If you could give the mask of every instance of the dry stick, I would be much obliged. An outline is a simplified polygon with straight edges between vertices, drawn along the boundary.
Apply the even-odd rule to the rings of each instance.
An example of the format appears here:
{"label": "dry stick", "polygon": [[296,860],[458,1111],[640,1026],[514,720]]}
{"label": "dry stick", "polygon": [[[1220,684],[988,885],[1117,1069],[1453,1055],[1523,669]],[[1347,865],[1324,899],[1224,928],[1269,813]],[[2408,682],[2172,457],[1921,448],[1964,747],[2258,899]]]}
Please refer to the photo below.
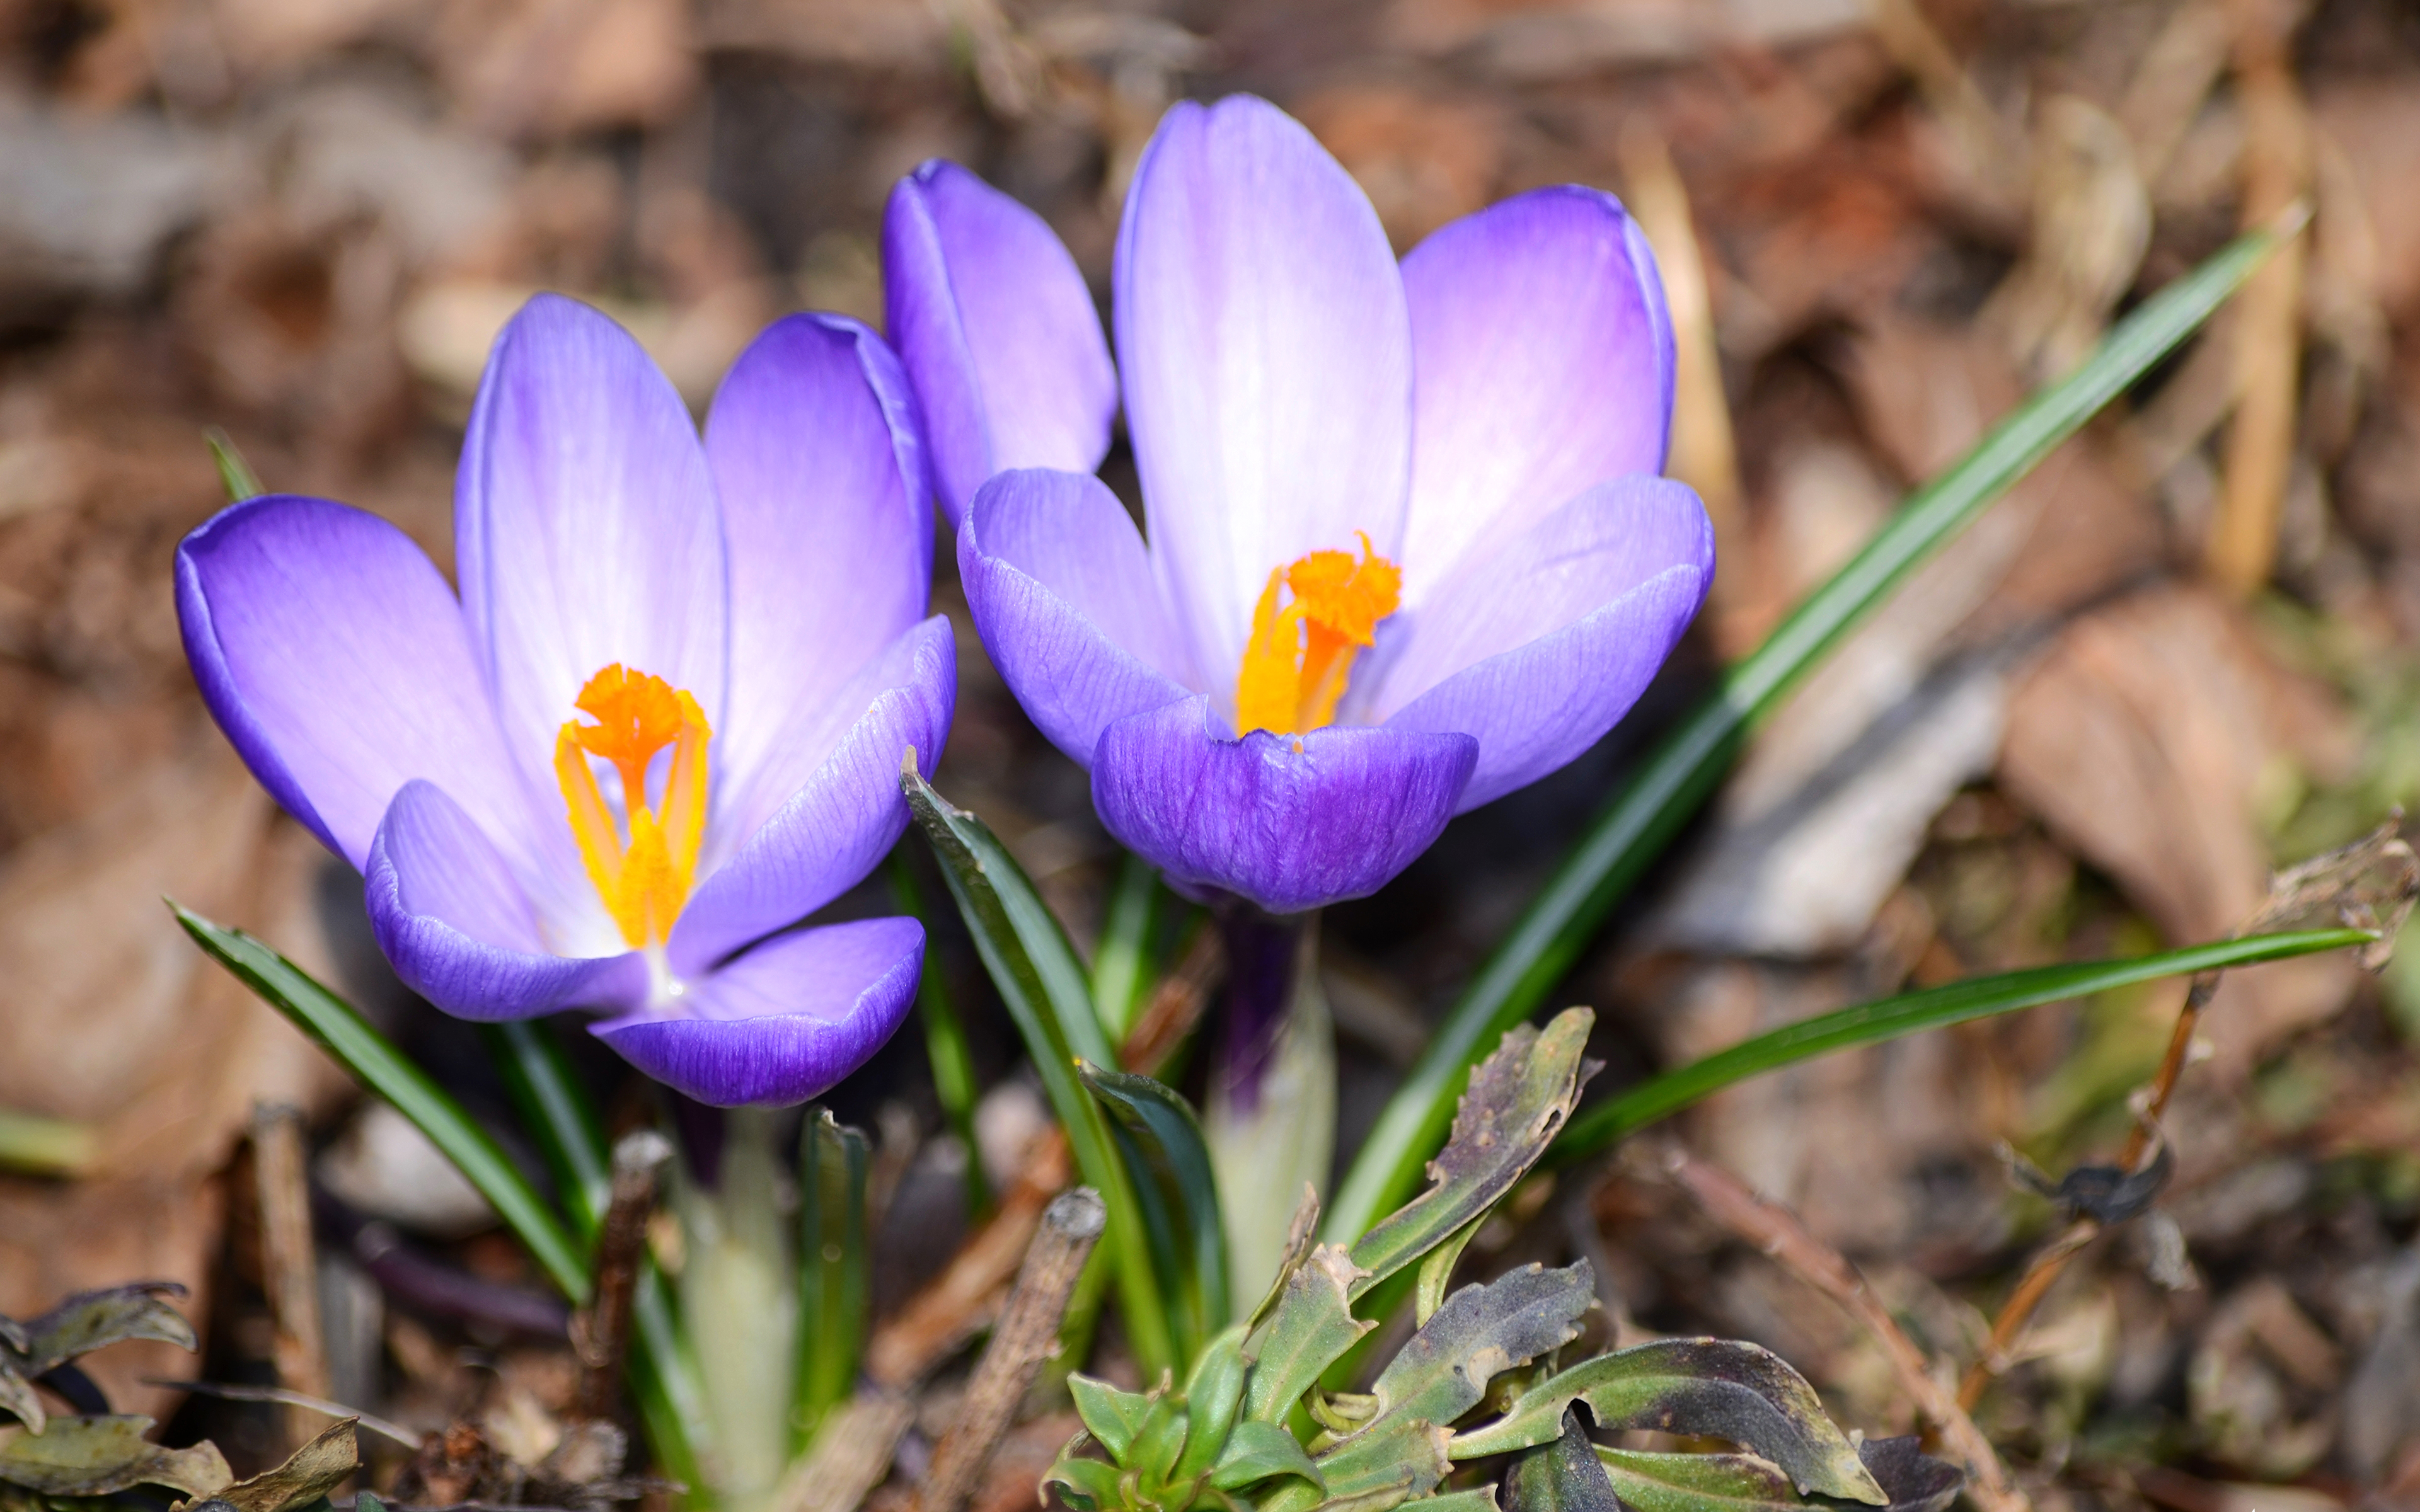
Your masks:
{"label": "dry stick", "polygon": [[1106,1206],[1097,1192],[1081,1186],[1056,1197],[1047,1211],[993,1336],[975,1370],[956,1417],[937,1446],[919,1498],[919,1512],[959,1512],[1043,1364],[1057,1352],[1057,1333],[1077,1278],[1106,1224]]}
{"label": "dry stick", "polygon": [[[2266,902],[2228,938],[2240,938],[2325,909],[2352,926],[2375,931],[2379,938],[2359,956],[2365,969],[2383,966],[2397,932],[2420,894],[2420,859],[2399,836],[2400,810],[2365,839],[2275,874]],[[2033,1258],[1995,1319],[1986,1349],[1962,1380],[1957,1405],[1971,1412],[1993,1378],[2007,1368],[2028,1318],[2071,1259],[2103,1231],[2097,1219],[2080,1217]],[[2128,1174],[2139,1172],[2153,1153],[2152,1141],[2191,1053],[2200,1016],[2218,988],[2224,970],[2210,970],[2195,976],[2156,1075],[2141,1103],[2136,1120],[2117,1163]],[[2381,872],[2385,879],[2366,885],[2365,879]]]}
{"label": "dry stick", "polygon": [[[274,1320],[273,1363],[280,1382],[287,1389],[310,1396],[325,1398],[331,1390],[318,1296],[318,1275],[306,1171],[302,1115],[295,1106],[262,1103],[255,1105],[250,1128],[262,1243],[263,1282]],[[289,1451],[311,1440],[318,1428],[306,1410],[289,1406],[286,1418],[286,1447]]]}
{"label": "dry stick", "polygon": [[1683,1187],[1711,1219],[1759,1249],[1795,1276],[1827,1295],[1875,1338],[1900,1384],[1947,1451],[1962,1461],[1969,1474],[1968,1494],[1984,1512],[2025,1512],[2031,1504],[2013,1485],[1990,1443],[1849,1260],[1817,1237],[1788,1209],[1760,1197],[1728,1170],[1695,1157],[1674,1141],[1661,1151],[1660,1163],[1666,1174]]}
{"label": "dry stick", "polygon": [[613,1147],[611,1199],[598,1238],[592,1302],[574,1333],[582,1368],[572,1408],[575,1417],[604,1420],[614,1415],[637,1281],[644,1259],[648,1224],[656,1204],[658,1172],[673,1152],[668,1140],[649,1129],[628,1134]]}

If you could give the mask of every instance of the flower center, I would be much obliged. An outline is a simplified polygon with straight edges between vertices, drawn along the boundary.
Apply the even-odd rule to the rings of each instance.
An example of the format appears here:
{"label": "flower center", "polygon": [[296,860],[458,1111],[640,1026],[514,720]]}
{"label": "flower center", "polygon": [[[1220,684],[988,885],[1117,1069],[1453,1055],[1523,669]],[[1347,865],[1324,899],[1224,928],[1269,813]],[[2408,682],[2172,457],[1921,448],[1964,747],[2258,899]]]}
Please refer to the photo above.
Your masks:
{"label": "flower center", "polygon": [[1373,550],[1366,533],[1360,534],[1361,557],[1341,550],[1315,550],[1273,572],[1258,603],[1236,684],[1236,720],[1239,736],[1256,730],[1300,734],[1331,723],[1358,651],[1372,645],[1376,624],[1396,610],[1400,600],[1401,570]]}
{"label": "flower center", "polygon": [[[561,727],[553,764],[588,875],[627,943],[635,949],[665,941],[693,882],[706,816],[707,747],[711,733],[695,697],[655,677],[614,663],[595,673],[577,697],[574,705],[597,722],[568,721]],[[619,774],[627,831],[618,825],[598,785],[591,756],[610,763]],[[646,783],[651,762],[668,746],[672,752],[660,800],[650,808]]]}

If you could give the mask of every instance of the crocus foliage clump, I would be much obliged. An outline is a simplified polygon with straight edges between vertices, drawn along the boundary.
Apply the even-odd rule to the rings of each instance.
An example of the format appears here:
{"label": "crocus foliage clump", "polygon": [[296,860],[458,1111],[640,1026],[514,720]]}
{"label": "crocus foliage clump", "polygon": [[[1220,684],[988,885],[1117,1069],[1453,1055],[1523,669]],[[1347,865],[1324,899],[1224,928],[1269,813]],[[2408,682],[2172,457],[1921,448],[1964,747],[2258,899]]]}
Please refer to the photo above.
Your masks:
{"label": "crocus foliage clump", "polygon": [[[1917,1454],[1914,1439],[1853,1442],[1828,1418],[1811,1386],[1774,1354],[1753,1344],[1712,1338],[1668,1338],[1564,1363],[1596,1299],[1588,1261],[1555,1271],[1532,1264],[1449,1293],[1450,1277],[1469,1239],[1519,1183],[1562,1126],[1591,1067],[1580,1057],[1593,1015],[1574,1008],[1541,1030],[1517,1027],[1474,1072],[1428,1190],[1351,1245],[1311,1243],[1316,1204],[1305,1203],[1284,1270],[1257,1311],[1203,1350],[1180,1393],[1169,1380],[1148,1393],[1130,1393],[1078,1374],[1069,1380],[1084,1427],[1045,1480],[1085,1512],[1181,1512],[1199,1506],[1306,1512],[1324,1506],[1379,1512],[1406,1504],[1445,1512],[1616,1512],[1621,1505],[1672,1512],[1834,1503],[1939,1512],[1962,1484],[1954,1469]],[[1376,1323],[1355,1317],[1355,1305],[1390,1276],[1417,1265],[1417,1332],[1378,1371],[1367,1394],[1326,1392],[1320,1381]],[[1591,1445],[1575,1407],[1602,1430],[1642,1428],[1730,1440],[1734,1452],[1677,1455]]]}
{"label": "crocus foliage clump", "polygon": [[405,533],[375,516],[321,499],[271,495],[237,503],[191,533],[177,553],[177,598],[189,658],[210,711],[263,784],[334,851],[363,870],[375,935],[403,980],[442,1010],[472,1020],[520,1019],[573,1008],[603,1013],[594,1031],[648,1074],[711,1104],[787,1103],[812,1097],[861,1064],[897,1026],[915,993],[924,937],[913,918],[791,928],[867,873],[906,825],[894,778],[904,750],[937,755],[954,712],[954,658],[946,621],[927,617],[932,531],[926,462],[905,377],[878,336],[839,316],[796,316],[773,326],[740,357],[716,398],[703,441],[676,393],[628,332],[586,305],[541,295],[499,337],[471,417],[458,478],[455,553],[460,597]]}
{"label": "crocus foliage clump", "polygon": [[[1611,196],[1573,186],[1528,193],[1442,228],[1398,262],[1365,194],[1302,127],[1263,100],[1238,97],[1171,110],[1142,158],[1125,205],[1114,267],[1115,366],[1072,260],[1038,219],[949,163],[927,164],[895,192],[884,235],[890,322],[928,421],[970,608],[987,652],[1041,731],[1091,773],[1094,803],[1108,830],[1187,890],[1288,914],[1373,891],[1432,843],[1448,819],[1555,771],[1600,737],[1631,707],[1700,606],[1714,569],[1711,526],[1692,492],[1662,477],[1675,360],[1663,292],[1643,237]],[[1143,493],[1143,531],[1095,476],[1121,392]]]}

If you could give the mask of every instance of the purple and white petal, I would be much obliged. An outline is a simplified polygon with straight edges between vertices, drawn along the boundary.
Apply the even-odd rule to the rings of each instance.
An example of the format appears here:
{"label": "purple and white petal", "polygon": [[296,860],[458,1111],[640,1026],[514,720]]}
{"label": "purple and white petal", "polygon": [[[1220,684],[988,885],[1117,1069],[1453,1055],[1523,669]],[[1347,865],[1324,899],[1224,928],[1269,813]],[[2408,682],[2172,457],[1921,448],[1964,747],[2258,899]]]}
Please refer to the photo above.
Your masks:
{"label": "purple and white petal", "polygon": [[1159,599],[1143,541],[1123,505],[1099,480],[1088,474],[1033,470],[1001,473],[982,488],[957,539],[959,568],[971,617],[995,665],[1036,727],[1080,765],[1090,768],[1101,732],[1115,720],[1189,697],[1185,652]]}
{"label": "purple and white petal", "polygon": [[648,1075],[698,1101],[719,1106],[793,1104],[815,1097],[864,1063],[899,1026],[915,996],[923,950],[923,928],[913,918],[886,918],[824,926],[771,938],[703,979],[690,980],[677,1001],[593,1024],[591,1031]]}
{"label": "purple and white petal", "polygon": [[1394,642],[1382,645],[1368,716],[1395,730],[1467,733],[1479,740],[1479,764],[1456,808],[1461,812],[1529,783],[1568,763],[1610,730],[1642,693],[1700,608],[1714,570],[1712,529],[1694,492],[1668,480],[1635,475],[1591,488],[1451,584],[1443,595],[1406,617]]}
{"label": "purple and white petal", "polygon": [[921,165],[893,189],[882,227],[887,328],[913,380],[934,447],[936,482],[945,514],[954,526],[961,522],[980,485],[999,470],[1041,467],[1090,472],[1107,454],[1118,387],[1097,311],[1073,257],[1041,217],[954,163],[934,159]]}
{"label": "purple and white petal", "polygon": [[756,830],[806,781],[830,747],[831,722],[859,713],[831,707],[834,696],[924,616],[931,582],[933,534],[929,492],[912,399],[895,357],[875,333],[845,316],[794,316],[770,327],[739,357],[714,400],[705,444],[722,512],[731,585],[731,696],[713,740],[714,813],[704,867],[709,871]]}
{"label": "purple and white petal", "polygon": [[433,564],[398,529],[374,516],[330,501],[269,495],[232,505],[190,533],[177,548],[176,594],[184,645],[196,681],[212,714],[265,788],[334,851],[360,869],[389,804],[407,780],[428,778],[457,795],[504,849],[514,872],[524,877],[538,869],[527,802],[504,748],[460,607]]}
{"label": "purple and white petal", "polygon": [[1363,192],[1302,126],[1262,100],[1237,96],[1211,107],[1181,102],[1167,114],[1145,153],[1126,200],[1114,275],[1118,351],[1156,569],[1196,670],[1218,683],[1232,678],[1270,572],[1316,548],[1357,549],[1361,531],[1383,556],[1398,550],[1408,468],[1412,376],[1409,325],[1400,274],[1381,226]]}
{"label": "purple and white petal", "polygon": [[804,782],[771,818],[741,842],[733,857],[701,881],[675,926],[666,949],[674,970],[684,977],[702,973],[734,951],[803,918],[853,886],[879,861],[904,830],[908,816],[898,782],[904,754],[913,748],[920,770],[935,768],[952,719],[955,688],[954,645],[947,619],[938,615],[909,629],[830,702],[831,723],[807,737],[817,760]]}
{"label": "purple and white petal", "polygon": [[1270,913],[1292,913],[1370,893],[1399,872],[1434,841],[1451,813],[1477,759],[1478,742],[1467,734],[1334,725],[1296,737],[1256,732],[1239,741],[1227,737],[1208,698],[1199,697],[1114,723],[1102,734],[1093,773],[1094,808],[1111,835],[1161,868],[1171,883],[1200,895],[1220,892],[1241,895]]}
{"label": "purple and white petal", "polygon": [[1426,600],[1475,548],[1515,535],[1582,489],[1607,478],[1663,470],[1673,397],[1674,346],[1660,278],[1643,235],[1613,196],[1576,185],[1530,192],[1450,224],[1425,239],[1403,262],[1416,374],[1410,499],[1402,556],[1407,609]]}
{"label": "purple and white petal", "polygon": [[456,555],[464,609],[495,690],[507,748],[525,773],[534,803],[550,806],[557,788],[551,765],[558,729],[575,716],[574,700],[588,678],[616,661],[693,693],[713,725],[725,718],[728,587],[722,532],[704,452],[681,397],[633,338],[605,315],[562,296],[535,296],[500,334],[472,410],[457,479]]}
{"label": "purple and white petal", "polygon": [[413,780],[399,791],[371,845],[365,874],[366,904],[374,934],[403,983],[449,1014],[478,1021],[529,1018],[566,1009],[625,1010],[645,1000],[650,986],[646,960],[613,940],[607,954],[584,955],[567,952],[594,942],[568,942],[548,937],[528,901],[515,887],[503,858],[476,822],[443,791],[427,780]]}

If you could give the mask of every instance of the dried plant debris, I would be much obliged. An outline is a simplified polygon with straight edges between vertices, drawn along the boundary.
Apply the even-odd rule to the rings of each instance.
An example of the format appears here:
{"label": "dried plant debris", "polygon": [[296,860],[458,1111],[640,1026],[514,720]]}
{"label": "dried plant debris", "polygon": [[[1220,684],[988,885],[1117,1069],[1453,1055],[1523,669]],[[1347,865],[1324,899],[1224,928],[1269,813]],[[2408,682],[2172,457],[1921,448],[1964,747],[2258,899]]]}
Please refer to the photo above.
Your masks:
{"label": "dried plant debris", "polygon": [[[1361,1394],[1328,1394],[1318,1382],[1374,1325],[1352,1317],[1350,1299],[1372,1284],[1372,1272],[1338,1245],[1320,1245],[1290,1272],[1266,1319],[1230,1331],[1207,1350],[1180,1393],[1169,1382],[1138,1394],[1078,1375],[1070,1380],[1084,1427],[1045,1482],[1087,1512],[1180,1512],[1196,1505],[1249,1504],[1271,1512],[1333,1507],[1376,1512],[1413,1503],[1484,1507],[1616,1512],[1618,1482],[1639,1512],[1693,1512],[1750,1500],[1797,1507],[1808,1498],[1938,1510],[1961,1482],[1951,1467],[1895,1450],[1886,1488],[1801,1378],[1776,1356],[1752,1344],[1716,1339],[1660,1340],[1554,1368],[1595,1303],[1594,1276],[1586,1259],[1558,1270],[1530,1263],[1444,1297]],[[1474,1076],[1450,1143],[1432,1166],[1438,1184],[1372,1231],[1389,1237],[1373,1252],[1394,1270],[1466,1240],[1537,1161],[1577,1091],[1590,1014],[1572,1009],[1542,1030],[1515,1029]],[[1584,1405],[1600,1429],[1637,1428],[1721,1437],[1746,1452],[1732,1456],[1596,1458],[1580,1429],[1574,1404]],[[1502,1484],[1452,1485],[1458,1466],[1515,1453]],[[1288,1428],[1299,1411],[1316,1429],[1305,1444]],[[1490,1386],[1505,1380],[1511,1403],[1490,1408]]]}

